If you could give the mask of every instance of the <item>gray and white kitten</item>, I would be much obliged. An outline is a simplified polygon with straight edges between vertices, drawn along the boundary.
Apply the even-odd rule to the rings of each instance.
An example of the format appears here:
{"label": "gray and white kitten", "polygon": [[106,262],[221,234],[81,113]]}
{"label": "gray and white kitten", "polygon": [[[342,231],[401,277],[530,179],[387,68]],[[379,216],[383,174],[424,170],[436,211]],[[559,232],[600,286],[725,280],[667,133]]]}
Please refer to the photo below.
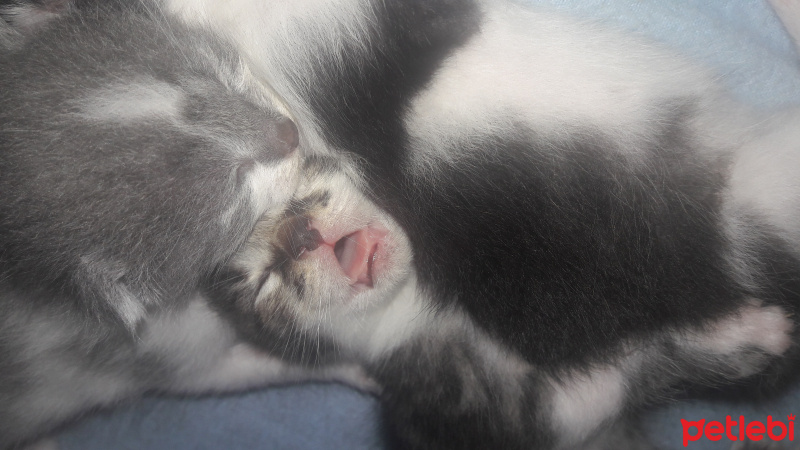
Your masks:
{"label": "gray and white kitten", "polygon": [[[645,405],[668,398],[684,385],[727,385],[795,369],[798,363],[796,315],[800,306],[800,135],[800,111],[759,114],[732,100],[711,73],[641,39],[508,1],[432,0],[329,0],[261,1],[163,0],[168,9],[195,26],[209,28],[231,40],[243,52],[254,75],[269,84],[296,116],[301,136],[321,156],[306,163],[311,177],[282,211],[269,213],[213,292],[215,298],[256,343],[289,360],[310,364],[332,361],[359,361],[381,384],[388,430],[401,448],[646,448],[625,423]],[[342,154],[360,161],[354,169],[341,167]]]}
{"label": "gray and white kitten", "polygon": [[12,23],[0,29],[0,291],[0,449],[23,444],[83,412],[155,390],[186,393],[233,390],[281,381],[338,376],[336,370],[324,373],[293,368],[242,341],[235,330],[196,293],[197,285],[242,246],[261,215],[289,200],[297,185],[300,166],[297,130],[259,85],[253,84],[237,52],[208,33],[193,30],[163,15],[156,4],[144,1],[68,3],[55,1],[26,6],[12,5],[3,10]]}

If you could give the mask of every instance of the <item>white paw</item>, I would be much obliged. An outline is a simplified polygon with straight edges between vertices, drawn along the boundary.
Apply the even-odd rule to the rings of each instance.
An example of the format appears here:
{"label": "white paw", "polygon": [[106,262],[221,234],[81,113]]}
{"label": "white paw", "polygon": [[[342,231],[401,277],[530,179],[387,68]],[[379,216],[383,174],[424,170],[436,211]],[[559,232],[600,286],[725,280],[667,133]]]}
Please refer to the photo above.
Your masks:
{"label": "white paw", "polygon": [[377,381],[368,375],[360,366],[352,365],[343,365],[341,366],[335,366],[324,370],[324,375],[328,380],[338,382],[344,384],[362,392],[378,396],[382,393],[382,388]]}
{"label": "white paw", "polygon": [[750,348],[756,348],[772,355],[779,356],[786,352],[792,344],[792,337],[793,323],[788,317],[786,312],[780,306],[762,306],[760,301],[754,300],[733,314],[719,321],[703,331],[700,341],[701,345],[713,353],[726,355]]}

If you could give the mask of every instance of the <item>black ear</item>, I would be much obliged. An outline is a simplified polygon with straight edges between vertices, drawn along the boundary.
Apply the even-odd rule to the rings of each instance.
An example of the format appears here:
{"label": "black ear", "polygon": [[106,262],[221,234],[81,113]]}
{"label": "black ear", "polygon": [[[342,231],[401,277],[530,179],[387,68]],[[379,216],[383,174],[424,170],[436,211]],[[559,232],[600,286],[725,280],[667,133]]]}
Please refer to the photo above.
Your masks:
{"label": "black ear", "polygon": [[74,0],[0,0],[0,16],[6,24],[0,24],[0,33],[3,29],[7,33],[15,33],[25,36],[33,34],[47,26],[47,24],[54,20],[67,14],[74,6]]}

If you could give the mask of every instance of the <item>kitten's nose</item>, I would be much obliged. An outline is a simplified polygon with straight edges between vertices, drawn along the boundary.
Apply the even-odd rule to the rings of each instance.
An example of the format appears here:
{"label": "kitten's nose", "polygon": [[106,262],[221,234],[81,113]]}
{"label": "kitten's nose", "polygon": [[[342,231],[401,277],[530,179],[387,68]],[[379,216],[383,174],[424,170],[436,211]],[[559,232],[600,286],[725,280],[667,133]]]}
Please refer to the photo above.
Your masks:
{"label": "kitten's nose", "polygon": [[287,156],[299,147],[299,134],[298,129],[294,122],[290,119],[285,117],[277,121],[274,126],[274,131],[275,151],[282,156]]}
{"label": "kitten's nose", "polygon": [[292,259],[297,259],[307,251],[312,251],[319,247],[323,241],[321,236],[318,230],[310,228],[308,218],[301,216],[295,216],[286,220],[282,225],[279,231],[279,241],[284,252]]}

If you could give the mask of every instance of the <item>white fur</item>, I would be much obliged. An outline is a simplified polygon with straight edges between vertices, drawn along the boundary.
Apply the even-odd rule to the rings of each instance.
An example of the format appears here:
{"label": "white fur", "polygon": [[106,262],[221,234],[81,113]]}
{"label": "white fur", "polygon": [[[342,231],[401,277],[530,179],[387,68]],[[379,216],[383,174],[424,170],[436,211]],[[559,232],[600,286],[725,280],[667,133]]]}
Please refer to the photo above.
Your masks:
{"label": "white fur", "polygon": [[329,331],[343,347],[356,350],[369,360],[376,360],[383,357],[391,351],[434,326],[440,327],[443,325],[433,313],[429,305],[420,297],[415,276],[410,276],[390,298],[360,313],[352,310],[342,311],[332,318]]}
{"label": "white fur", "polygon": [[[452,151],[447,141],[461,135],[480,135],[488,129],[501,133],[523,123],[538,135],[557,140],[582,132],[600,133],[619,143],[624,155],[635,160],[641,158],[642,140],[648,131],[659,125],[658,109],[669,99],[715,90],[708,75],[666,52],[590,23],[582,23],[505,2],[484,2],[487,17],[479,33],[447,59],[427,89],[414,100],[406,121],[420,151],[416,163],[424,167],[438,160],[451,160],[459,156],[441,150]],[[474,145],[483,150],[486,146]]]}
{"label": "white fur", "polygon": [[[319,299],[320,303],[306,302],[293,306],[300,311],[299,316],[308,319],[312,327],[317,328],[320,313],[335,322],[341,314],[345,321],[354,314],[384,305],[388,298],[392,298],[409,275],[411,262],[411,251],[406,236],[393,219],[381,211],[363,195],[358,179],[350,179],[344,172],[336,172],[311,176],[303,179],[295,195],[298,200],[322,192],[330,194],[326,205],[322,209],[309,212],[310,225],[319,232],[323,241],[327,243],[307,253],[294,263],[307,277],[306,298]],[[381,242],[382,249],[377,252],[374,266],[383,268],[376,271],[373,288],[354,291],[352,283],[340,269],[331,245],[355,231],[369,227],[377,227],[388,231],[388,236]],[[250,255],[244,260],[258,269],[258,260],[271,255]],[[282,213],[271,220],[282,219]],[[274,226],[268,218],[268,228]],[[273,285],[268,283],[265,289]]]}
{"label": "white fur", "polygon": [[754,137],[735,153],[729,183],[729,209],[753,211],[757,212],[779,231],[783,237],[793,245],[796,251],[800,251],[800,185],[800,112],[795,111],[777,115],[770,118],[751,130]]}
{"label": "white fur", "polygon": [[176,121],[180,113],[179,105],[182,95],[177,89],[167,83],[154,81],[149,81],[108,87],[100,89],[80,100],[81,115],[88,119],[105,122],[119,122],[123,124],[144,120],[152,120],[154,116],[161,120],[166,119]]}
{"label": "white fur", "polygon": [[612,366],[604,366],[590,370],[588,374],[575,374],[565,379],[553,382],[552,413],[556,428],[561,436],[569,440],[560,444],[566,448],[581,442],[596,432],[598,428],[606,422],[616,417],[624,406],[626,391],[626,382],[625,375],[620,367]]}
{"label": "white fur", "polygon": [[[370,23],[375,19],[367,1],[356,0],[344,2],[327,0],[275,0],[267,2],[248,0],[164,0],[165,8],[188,23],[210,27],[221,35],[231,38],[249,63],[253,77],[271,87],[275,97],[290,105],[306,149],[312,152],[325,152],[327,145],[320,137],[317,120],[305,106],[306,102],[294,87],[306,83],[304,70],[296,71],[296,67],[306,67],[309,61],[316,60],[317,47],[304,45],[309,41],[326,44],[325,54],[337,54],[343,45],[363,43]],[[296,24],[302,24],[303,34],[297,32]],[[287,77],[300,77],[291,80]]]}
{"label": "white fur", "polygon": [[783,309],[777,306],[763,306],[758,300],[752,300],[750,304],[738,310],[734,313],[701,330],[696,330],[685,334],[683,344],[717,355],[729,355],[739,351],[754,347],[776,356],[782,355],[792,344],[791,333],[793,329],[793,324]]}
{"label": "white fur", "polygon": [[[246,174],[247,195],[252,213],[251,218],[254,222],[268,210],[285,204],[294,193],[299,183],[299,176],[300,156],[296,151],[294,154],[281,160],[277,163],[269,166],[258,163]],[[230,221],[230,214],[223,215]]]}
{"label": "white fur", "polygon": [[143,299],[139,298],[131,293],[122,284],[116,284],[115,288],[116,298],[119,302],[113,305],[123,322],[129,330],[135,330],[136,325],[143,319],[146,313],[146,305],[152,304],[152,300],[147,298]]}
{"label": "white fur", "polygon": [[110,304],[129,331],[133,332],[137,326],[147,313],[147,307],[152,306],[156,297],[145,295],[140,298],[129,290],[120,280],[125,275],[125,269],[117,264],[107,260],[100,254],[94,253],[81,256],[82,269],[85,275],[93,282],[99,282],[104,290],[103,294],[110,298],[116,299],[116,303]]}
{"label": "white fur", "polygon": [[175,392],[200,393],[212,391],[216,392],[237,390],[262,385],[266,382],[273,383],[295,381],[303,377],[301,370],[255,349],[250,345],[239,341],[234,330],[217,313],[210,309],[204,299],[198,298],[191,302],[187,308],[176,313],[168,313],[150,322],[141,337],[142,351],[161,355],[176,368],[173,376],[169,383],[159,388]]}

